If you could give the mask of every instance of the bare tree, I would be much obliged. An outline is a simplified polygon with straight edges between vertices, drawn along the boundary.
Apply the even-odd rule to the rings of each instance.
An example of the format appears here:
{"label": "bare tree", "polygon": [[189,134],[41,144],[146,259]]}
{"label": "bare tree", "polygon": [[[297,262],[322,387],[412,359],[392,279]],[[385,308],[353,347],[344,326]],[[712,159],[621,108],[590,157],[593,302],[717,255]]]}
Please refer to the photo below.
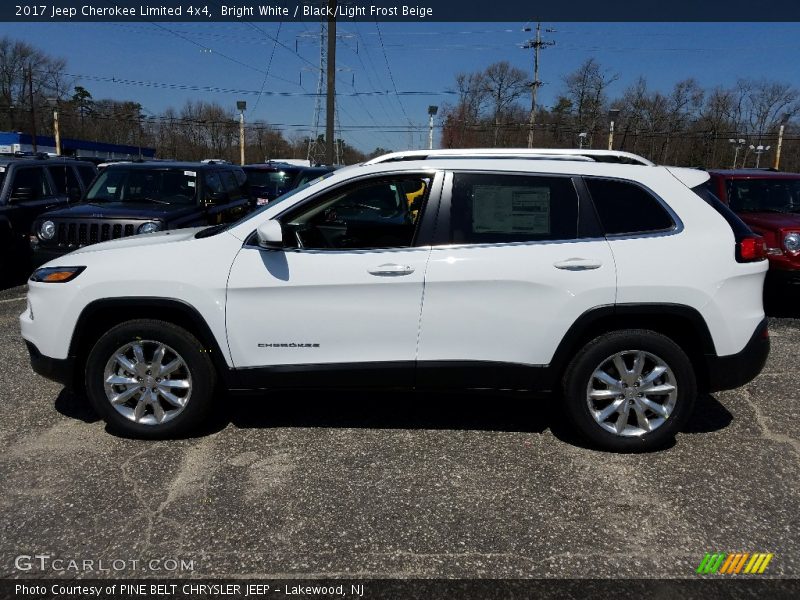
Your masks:
{"label": "bare tree", "polygon": [[593,138],[601,122],[601,117],[607,104],[606,92],[609,86],[618,79],[618,75],[611,74],[603,70],[598,62],[593,58],[589,58],[575,71],[565,76],[564,80],[566,91],[565,96],[571,100],[574,107],[577,130],[587,132]]}
{"label": "bare tree", "polygon": [[500,125],[505,112],[526,92],[529,83],[525,72],[518,68],[512,67],[508,61],[501,61],[488,66],[483,74],[488,99],[494,118],[494,136],[493,145],[498,146]]}

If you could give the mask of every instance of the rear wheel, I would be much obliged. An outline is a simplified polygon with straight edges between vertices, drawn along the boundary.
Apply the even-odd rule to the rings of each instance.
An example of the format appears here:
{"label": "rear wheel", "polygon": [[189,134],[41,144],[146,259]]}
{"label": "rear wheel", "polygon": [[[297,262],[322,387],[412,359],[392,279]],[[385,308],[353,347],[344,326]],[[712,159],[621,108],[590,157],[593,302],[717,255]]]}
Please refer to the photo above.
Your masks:
{"label": "rear wheel", "polygon": [[215,381],[215,371],[202,345],[191,333],[170,323],[153,320],[135,320],[123,323],[113,328],[101,337],[90,352],[86,367],[86,390],[91,402],[110,427],[122,433],[136,437],[161,438],[184,434],[200,424],[208,414],[212,403]]}
{"label": "rear wheel", "polygon": [[697,394],[694,370],[686,354],[672,340],[656,332],[645,330],[625,330],[605,334],[588,343],[573,360],[566,371],[563,386],[567,411],[570,419],[581,434],[597,446],[608,450],[625,452],[653,450],[660,447],[672,439],[689,417]]}

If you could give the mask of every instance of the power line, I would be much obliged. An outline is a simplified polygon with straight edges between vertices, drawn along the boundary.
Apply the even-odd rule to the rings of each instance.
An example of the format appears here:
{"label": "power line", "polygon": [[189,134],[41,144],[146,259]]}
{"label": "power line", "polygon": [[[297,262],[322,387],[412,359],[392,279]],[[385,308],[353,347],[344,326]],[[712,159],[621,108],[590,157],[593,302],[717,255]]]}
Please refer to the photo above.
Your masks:
{"label": "power line", "polygon": [[411,123],[411,119],[409,118],[404,106],[400,99],[400,95],[398,91],[389,62],[378,22],[376,20],[375,24],[379,40],[381,45],[389,76],[399,104],[404,116],[405,116],[409,123]]}
{"label": "power line", "polygon": [[262,83],[261,88],[254,107],[253,112],[257,109],[265,87],[271,68],[273,60],[277,46],[277,39],[280,33],[283,23],[279,21],[278,27],[276,33],[276,42],[273,47],[270,57],[265,75]]}

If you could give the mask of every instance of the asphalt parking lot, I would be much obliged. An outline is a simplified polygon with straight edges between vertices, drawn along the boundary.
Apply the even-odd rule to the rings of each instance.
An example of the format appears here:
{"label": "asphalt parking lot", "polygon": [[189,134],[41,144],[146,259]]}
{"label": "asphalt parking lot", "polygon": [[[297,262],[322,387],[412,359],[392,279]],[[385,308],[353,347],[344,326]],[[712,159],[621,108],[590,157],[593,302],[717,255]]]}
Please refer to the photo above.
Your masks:
{"label": "asphalt parking lot", "polygon": [[[31,372],[16,317],[25,307],[23,287],[0,291],[0,552],[3,577],[59,576],[53,569],[22,571],[14,565],[19,555],[45,554],[68,560],[126,560],[115,576],[402,577],[691,577],[706,551],[774,552],[766,576],[800,577],[800,369],[796,368],[800,337],[800,303],[788,302],[771,321],[773,350],[764,374],[743,389],[703,397],[692,421],[673,447],[650,455],[612,455],[577,446],[540,404],[504,397],[413,397],[397,394],[303,398],[288,395],[231,400],[219,422],[202,437],[156,443],[119,438],[108,433],[84,402]],[[168,559],[185,562],[185,572],[173,569]]]}

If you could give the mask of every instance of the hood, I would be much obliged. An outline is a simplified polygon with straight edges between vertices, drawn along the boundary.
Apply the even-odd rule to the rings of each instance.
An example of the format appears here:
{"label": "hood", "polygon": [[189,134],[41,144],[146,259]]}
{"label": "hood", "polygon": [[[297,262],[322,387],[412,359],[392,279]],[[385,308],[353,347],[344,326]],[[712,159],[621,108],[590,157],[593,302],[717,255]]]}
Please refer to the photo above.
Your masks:
{"label": "hood", "polygon": [[175,243],[188,240],[193,239],[196,233],[207,227],[194,227],[196,228],[179,229],[147,234],[141,234],[109,241],[92,244],[74,251],[69,255],[83,254],[87,253],[107,250]]}
{"label": "hood", "polygon": [[65,208],[51,211],[41,216],[40,220],[46,218],[83,219],[116,219],[149,220],[172,218],[185,212],[187,213],[198,209],[195,204],[190,205],[176,204],[166,205],[144,202],[140,203],[128,202],[106,202],[97,204],[89,203],[82,203]]}
{"label": "hood", "polygon": [[761,212],[738,212],[737,214],[748,226],[764,229],[794,228],[800,231],[800,213],[783,213]]}

